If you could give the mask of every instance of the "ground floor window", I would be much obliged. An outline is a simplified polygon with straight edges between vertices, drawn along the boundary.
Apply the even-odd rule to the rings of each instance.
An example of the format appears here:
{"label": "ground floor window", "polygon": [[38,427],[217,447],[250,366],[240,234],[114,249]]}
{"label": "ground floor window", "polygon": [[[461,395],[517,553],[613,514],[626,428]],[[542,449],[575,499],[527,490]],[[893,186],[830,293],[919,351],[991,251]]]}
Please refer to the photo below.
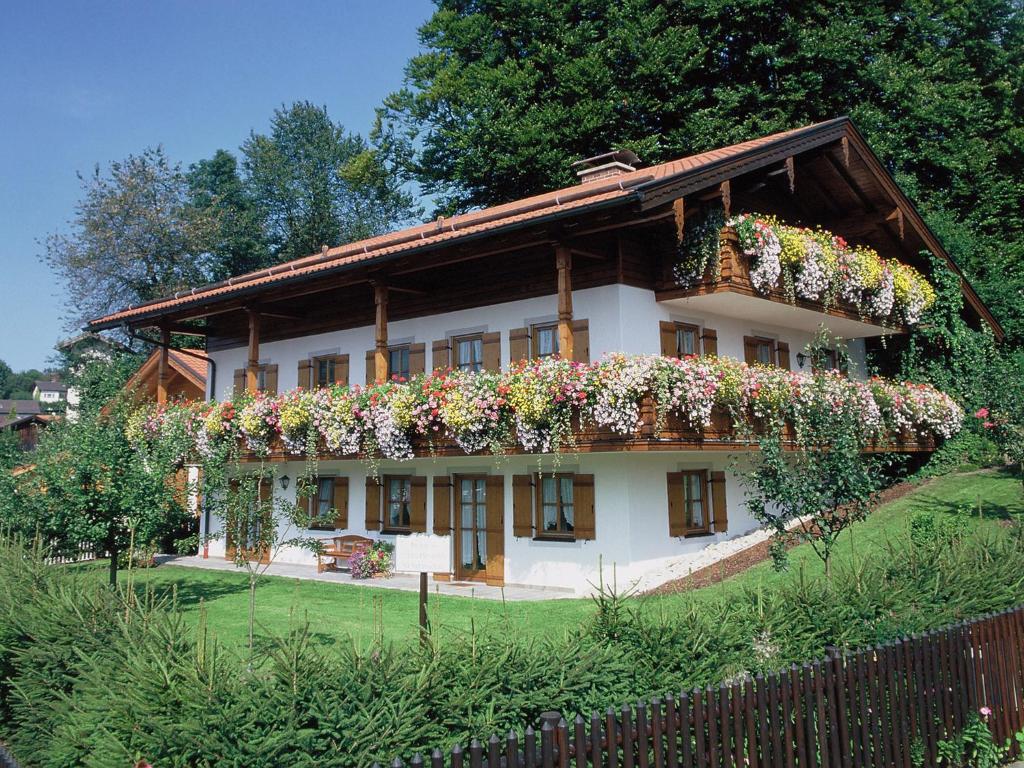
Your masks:
{"label": "ground floor window", "polygon": [[311,519],[310,528],[317,530],[335,530],[335,499],[334,495],[335,481],[334,477],[317,477],[314,482],[313,494],[309,499],[309,511]]}
{"label": "ground floor window", "polygon": [[384,503],[385,507],[384,532],[406,533],[411,530],[411,477],[387,476],[384,479],[385,496]]}
{"label": "ground floor window", "polygon": [[670,536],[688,536],[724,532],[727,526],[724,472],[701,469],[691,469],[668,473],[668,505]]}
{"label": "ground floor window", "polygon": [[538,535],[548,537],[573,537],[575,530],[574,480],[572,474],[559,473],[552,475],[540,475],[538,485],[538,504],[539,516]]}

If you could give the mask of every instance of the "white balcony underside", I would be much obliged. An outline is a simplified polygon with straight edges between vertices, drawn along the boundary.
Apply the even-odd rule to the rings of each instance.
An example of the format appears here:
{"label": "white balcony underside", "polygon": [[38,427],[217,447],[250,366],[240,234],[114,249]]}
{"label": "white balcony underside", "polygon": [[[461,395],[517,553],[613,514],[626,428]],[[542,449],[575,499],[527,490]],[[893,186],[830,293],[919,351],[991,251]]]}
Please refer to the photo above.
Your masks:
{"label": "white balcony underside", "polygon": [[887,328],[871,323],[830,314],[773,300],[751,296],[736,292],[723,291],[717,293],[662,300],[660,304],[680,310],[687,310],[749,320],[753,324],[793,329],[813,333],[824,323],[832,334],[848,339],[874,337],[899,333],[899,329]]}

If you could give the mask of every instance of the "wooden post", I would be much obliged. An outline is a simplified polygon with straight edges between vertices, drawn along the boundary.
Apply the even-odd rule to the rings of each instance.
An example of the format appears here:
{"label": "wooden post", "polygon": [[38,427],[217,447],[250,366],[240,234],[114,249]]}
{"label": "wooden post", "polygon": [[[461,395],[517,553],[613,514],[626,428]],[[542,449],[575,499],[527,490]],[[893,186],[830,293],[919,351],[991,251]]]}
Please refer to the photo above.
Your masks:
{"label": "wooden post", "polygon": [[159,360],[157,384],[157,403],[162,405],[167,403],[168,396],[168,380],[170,375],[169,366],[169,348],[171,335],[169,328],[163,327],[161,330],[161,345],[159,353]]}
{"label": "wooden post", "polygon": [[563,359],[572,360],[574,355],[572,325],[573,315],[571,277],[571,251],[567,247],[560,245],[556,247],[556,264],[558,275],[558,326],[559,354]]}
{"label": "wooden post", "polygon": [[246,375],[246,388],[248,392],[253,393],[257,392],[258,388],[259,346],[260,316],[254,309],[248,309],[249,331],[248,360]]}
{"label": "wooden post", "polygon": [[388,344],[388,286],[378,283],[373,283],[376,314],[374,368],[374,380],[379,381],[386,381],[389,375],[387,350]]}
{"label": "wooden post", "polygon": [[427,645],[429,641],[428,634],[428,621],[427,606],[428,586],[427,573],[421,571],[419,575],[419,615],[420,637],[422,645]]}

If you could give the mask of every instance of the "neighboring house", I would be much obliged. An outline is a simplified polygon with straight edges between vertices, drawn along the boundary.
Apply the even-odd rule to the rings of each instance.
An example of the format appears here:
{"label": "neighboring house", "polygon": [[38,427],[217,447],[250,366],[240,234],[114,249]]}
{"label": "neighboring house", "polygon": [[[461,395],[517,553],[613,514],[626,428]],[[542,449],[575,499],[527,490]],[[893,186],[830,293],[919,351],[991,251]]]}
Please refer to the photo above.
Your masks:
{"label": "neighboring house", "polygon": [[[159,402],[166,402],[170,400],[201,400],[206,399],[208,359],[205,351],[197,349],[178,349],[168,350],[166,356],[158,346],[142,364],[139,369],[125,384],[125,390],[134,390],[139,397]],[[165,372],[161,383],[161,369]]]}
{"label": "neighboring house", "polygon": [[[111,361],[115,353],[122,351],[130,351],[127,347],[119,342],[96,333],[84,332],[74,337],[59,342],[56,347],[65,357],[73,373],[77,371],[77,367],[90,360]],[[69,386],[66,393],[67,407],[66,414],[68,419],[73,422],[77,420],[81,395],[75,386]]]}
{"label": "neighboring house", "polygon": [[[785,367],[809,365],[803,353],[821,323],[850,341],[850,375],[864,377],[867,349],[887,355],[881,336],[902,331],[867,320],[855,308],[758,294],[733,241],[723,237],[721,268],[694,287],[682,288],[671,279],[680,237],[708,206],[777,215],[784,220],[828,227],[838,234],[926,270],[921,251],[929,251],[960,271],[848,119],[844,118],[637,170],[629,152],[605,156],[583,166],[579,185],[316,253],[296,261],[129,308],[92,322],[93,329],[153,327],[207,334],[207,353],[224,374],[207,377],[207,396],[224,401],[238,388],[276,390],[369,382],[438,368],[495,369],[516,360],[558,353],[584,362],[609,353],[681,355],[715,354]],[[416,529],[454,535],[452,567],[434,578],[559,587],[585,594],[612,563],[623,583],[695,559],[704,548],[756,529],[730,461],[750,447],[705,433],[643,431],[638,437],[584,436],[556,462],[551,455],[467,455],[455,450],[424,450],[408,462],[381,460],[378,481],[358,459],[321,456],[318,500],[338,511],[345,532],[391,539]],[[1002,331],[965,279],[963,287],[970,322]],[[280,472],[298,476],[303,462],[281,455]],[[280,559],[313,563],[306,552],[285,552]],[[225,541],[211,543],[211,554],[224,555]],[[272,491],[293,499],[293,487]]]}
{"label": "neighboring house", "polygon": [[32,397],[40,402],[51,406],[67,400],[67,396],[68,390],[67,386],[57,379],[35,381]]}

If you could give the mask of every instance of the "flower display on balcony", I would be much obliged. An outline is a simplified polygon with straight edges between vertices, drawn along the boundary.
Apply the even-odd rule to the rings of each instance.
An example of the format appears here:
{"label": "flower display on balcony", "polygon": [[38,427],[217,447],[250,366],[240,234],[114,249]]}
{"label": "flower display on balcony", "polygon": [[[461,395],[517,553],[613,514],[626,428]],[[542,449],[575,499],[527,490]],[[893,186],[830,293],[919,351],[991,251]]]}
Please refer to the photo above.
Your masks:
{"label": "flower display on balcony", "polygon": [[636,436],[643,423],[642,412],[645,402],[654,402],[657,432],[671,416],[693,431],[709,428],[716,410],[728,414],[737,434],[750,434],[768,422],[792,424],[796,436],[811,414],[855,412],[864,444],[897,436],[903,439],[949,438],[959,430],[964,412],[952,398],[930,386],[875,378],[865,382],[851,380],[837,372],[816,373],[794,372],[714,357],[677,359],[658,356],[628,356],[616,354],[587,365],[556,358],[516,364],[505,373],[446,371],[368,387],[296,390],[277,396],[242,393],[231,403],[187,403],[142,407],[128,423],[129,439],[143,451],[165,440],[177,440],[182,458],[198,460],[224,454],[225,446],[239,446],[258,455],[267,455],[279,445],[281,451],[295,455],[316,453],[402,460],[414,457],[414,443],[429,445],[451,440],[467,453],[520,449],[531,453],[570,450],[579,432],[602,430],[625,437]]}
{"label": "flower display on balcony", "polygon": [[781,288],[791,301],[801,299],[831,306],[841,302],[854,306],[861,315],[890,325],[913,325],[919,321],[923,313],[935,300],[935,291],[916,269],[899,261],[883,259],[875,250],[864,246],[851,246],[841,237],[823,229],[810,229],[788,225],[771,216],[756,214],[741,214],[725,221],[718,212],[709,216],[684,243],[675,271],[676,282],[685,286],[694,285],[706,276],[718,280],[718,233],[721,223],[735,228],[743,253],[751,258],[750,280],[756,290],[764,295]]}

